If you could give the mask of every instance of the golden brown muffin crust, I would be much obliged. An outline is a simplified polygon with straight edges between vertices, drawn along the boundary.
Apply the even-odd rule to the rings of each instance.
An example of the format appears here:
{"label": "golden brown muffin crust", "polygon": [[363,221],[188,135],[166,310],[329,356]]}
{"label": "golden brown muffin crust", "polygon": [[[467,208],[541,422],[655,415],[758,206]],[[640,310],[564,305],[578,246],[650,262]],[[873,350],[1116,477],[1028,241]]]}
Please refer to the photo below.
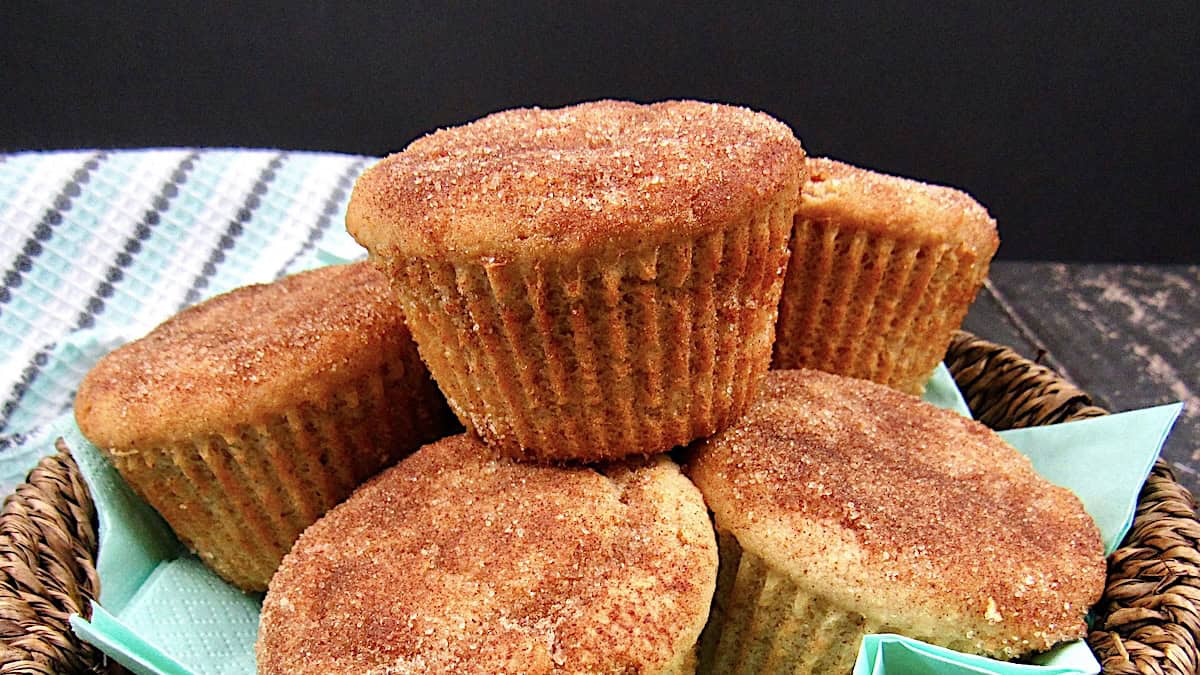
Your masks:
{"label": "golden brown muffin crust", "polygon": [[273,579],[264,605],[257,649],[259,673],[494,673],[657,673],[691,650],[706,619],[716,574],[716,545],[702,498],[666,457],[604,469],[542,467],[491,458],[480,441],[464,433],[427,446],[373,480],[304,533]]}
{"label": "golden brown muffin crust", "polygon": [[390,346],[411,339],[384,277],[366,262],[302,272],[271,284],[246,286],[216,297],[180,312],[144,337],[119,348],[102,359],[86,376],[76,396],[75,416],[86,437],[99,446],[115,450],[159,444],[242,424],[252,424],[306,400],[325,400],[325,394],[367,372],[379,371],[383,356],[398,351]]}
{"label": "golden brown muffin crust", "polygon": [[776,196],[782,186],[799,183],[804,173],[804,152],[789,127],[765,114],[738,107],[692,101],[670,101],[647,105],[605,100],[556,109],[516,109],[496,113],[466,125],[434,132],[370,168],[358,180],[348,208],[347,227],[351,234],[375,254],[385,249],[402,256],[517,256],[606,245],[649,246],[668,237],[698,235],[724,227]]}
{"label": "golden brown muffin crust", "polygon": [[827,158],[810,158],[806,162],[809,176],[803,187],[797,219],[826,220],[889,237],[925,242],[943,242],[962,245],[976,254],[990,258],[998,248],[999,240],[995,223],[984,207],[966,193],[955,189],[872,171]]}
{"label": "golden brown muffin crust", "polygon": [[983,425],[876,384],[810,370],[769,372],[759,401],[738,425],[697,446],[688,470],[716,515],[718,528],[732,533],[745,547],[792,574],[798,583],[902,632],[946,643],[957,637],[978,644],[982,652],[1011,657],[1084,635],[1083,616],[1104,589],[1105,565],[1098,530],[1071,491],[1050,484],[1035,473],[1029,460]]}

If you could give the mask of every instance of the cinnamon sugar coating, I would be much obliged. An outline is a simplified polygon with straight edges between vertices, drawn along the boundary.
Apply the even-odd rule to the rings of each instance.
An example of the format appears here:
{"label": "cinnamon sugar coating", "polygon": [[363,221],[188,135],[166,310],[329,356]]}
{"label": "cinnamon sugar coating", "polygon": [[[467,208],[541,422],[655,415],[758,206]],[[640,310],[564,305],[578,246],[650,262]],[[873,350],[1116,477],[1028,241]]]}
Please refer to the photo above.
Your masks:
{"label": "cinnamon sugar coating", "polygon": [[164,517],[184,543],[225,580],[246,591],[263,591],[279,563],[302,531],[371,476],[425,443],[454,429],[449,409],[425,369],[381,274],[365,263],[308,271],[268,285],[244,287],[187,309],[143,337],[107,355],[85,378],[76,397],[76,417],[83,434],[105,453],[126,481]]}
{"label": "cinnamon sugar coating", "polygon": [[804,171],[804,152],[789,127],[765,114],[738,107],[692,101],[670,101],[647,105],[603,100],[557,109],[516,109],[496,113],[466,125],[434,132],[368,169],[357,182],[347,212],[348,231],[376,256],[411,256],[520,258],[610,245],[645,248],[669,238],[703,235],[744,217],[776,196],[780,185],[797,184]]}
{"label": "cinnamon sugar coating", "polygon": [[809,158],[806,162],[810,178],[804,185],[797,218],[801,220],[829,220],[846,227],[907,241],[956,244],[977,255],[990,259],[999,245],[996,224],[984,207],[969,195],[959,190],[868,170],[828,158]]}
{"label": "cinnamon sugar coating", "polygon": [[160,325],[145,337],[125,345],[103,358],[85,377],[76,396],[75,415],[83,433],[99,447],[122,450],[170,442],[242,424],[255,424],[305,402],[323,400],[367,373],[378,372],[397,353],[410,353],[408,368],[422,368],[411,344],[411,339],[384,277],[365,262],[319,269],[286,277],[274,283],[243,287],[188,308]]}
{"label": "cinnamon sugar coating", "polygon": [[716,576],[716,545],[703,500],[674,463],[664,457],[600,469],[539,466],[493,458],[479,440],[464,434],[432,443],[375,478],[303,534],[273,579],[264,604],[257,646],[258,673],[689,673],[694,646],[707,615]]}
{"label": "cinnamon sugar coating", "polygon": [[879,632],[896,632],[959,650],[1011,659],[1085,634],[1084,616],[1105,588],[1105,562],[1098,530],[1074,494],[1037,476],[1029,460],[982,425],[871,382],[806,370],[769,372],[760,399],[738,425],[696,445],[687,470],[715,514],[718,529],[734,536],[742,548],[788,576],[798,589],[860,616],[858,623]]}
{"label": "cinnamon sugar coating", "polygon": [[347,227],[391,280],[423,359],[461,422],[493,448],[513,456],[548,461],[603,461],[664,452],[725,427],[740,415],[769,364],[773,330],[788,257],[787,242],[806,170],[803,149],[788,127],[764,114],[730,106],[683,100],[652,104],[600,101],[552,110],[528,109],[504,111],[466,125],[433,133],[369,169],[357,182],[347,214]]}

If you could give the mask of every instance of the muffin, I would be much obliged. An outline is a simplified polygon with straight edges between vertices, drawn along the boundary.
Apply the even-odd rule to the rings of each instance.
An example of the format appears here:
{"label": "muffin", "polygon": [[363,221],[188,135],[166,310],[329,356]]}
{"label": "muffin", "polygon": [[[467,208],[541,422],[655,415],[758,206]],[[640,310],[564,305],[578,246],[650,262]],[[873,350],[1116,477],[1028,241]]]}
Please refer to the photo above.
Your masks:
{"label": "muffin", "polygon": [[594,461],[661,452],[727,426],[742,413],[768,366],[792,220],[804,174],[803,149],[787,126],[763,114],[729,106],[682,100],[648,105],[603,100],[555,110],[514,109],[426,136],[364,172],[352,192],[346,227],[391,279],[423,358],[460,420],[492,447],[511,456],[548,461]]}
{"label": "muffin", "polygon": [[300,273],[271,284],[244,287],[184,310],[143,337],[108,354],[88,373],[77,392],[75,414],[82,433],[106,454],[127,482],[162,514],[182,540],[221,576],[244,590],[261,591],[298,535],[328,509],[345,499],[364,480],[426,442],[454,429],[453,417],[422,364],[383,277],[366,262]]}
{"label": "muffin", "polygon": [[713,511],[719,535],[721,567],[711,620],[701,644],[701,673],[849,673],[863,636],[869,633],[896,633],[960,651],[1005,659],[1017,658],[1085,635],[1084,617],[1105,588],[1105,561],[1098,529],[1073,493],[1042,480],[1027,459],[983,425],[878,384],[809,370],[770,372],[761,397],[736,426],[696,445],[687,469]]}
{"label": "muffin", "polygon": [[790,261],[781,300],[772,368],[814,368],[882,383],[906,392],[920,394],[985,278],[999,243],[995,223],[984,208],[968,195],[957,190],[874,172],[829,159],[815,158],[807,160],[808,174],[792,233]]}
{"label": "muffin", "polygon": [[496,456],[475,437],[464,433],[428,445],[371,481],[302,534],[272,580],[263,607],[256,650],[259,674],[474,673],[693,673],[696,642],[708,614],[717,571],[716,542],[702,497],[666,456],[597,468],[541,466]]}

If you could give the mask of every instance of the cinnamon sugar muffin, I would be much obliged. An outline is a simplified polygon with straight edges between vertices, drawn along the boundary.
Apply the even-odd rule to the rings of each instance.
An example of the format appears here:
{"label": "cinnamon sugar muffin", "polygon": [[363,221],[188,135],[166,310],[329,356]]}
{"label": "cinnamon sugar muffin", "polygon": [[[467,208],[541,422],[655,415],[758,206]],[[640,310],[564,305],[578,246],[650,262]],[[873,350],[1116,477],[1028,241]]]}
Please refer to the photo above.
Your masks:
{"label": "cinnamon sugar muffin", "polygon": [[424,360],[462,422],[492,446],[512,456],[551,460],[599,460],[661,452],[727,426],[743,411],[768,364],[789,236],[804,171],[804,151],[788,127],[764,114],[729,106],[681,100],[647,105],[604,100],[554,110],[514,109],[426,136],[367,170],[356,184],[348,209],[347,228],[392,280]]}
{"label": "cinnamon sugar muffin", "polygon": [[829,159],[811,158],[791,242],[792,255],[781,300],[773,364],[778,369],[809,367],[878,382],[919,395],[984,280],[999,242],[994,221],[983,207],[964,192],[866,170]]}
{"label": "cinnamon sugar muffin", "polygon": [[696,445],[687,469],[714,513],[720,538],[721,568],[713,614],[700,648],[702,673],[849,673],[864,634],[897,633],[960,651],[1009,660],[1085,635],[1084,617],[1105,587],[1105,560],[1098,530],[1073,493],[1037,476],[1030,461],[981,424],[870,382],[806,370],[769,372],[760,398],[737,425]]}
{"label": "cinnamon sugar muffin", "polygon": [[716,542],[701,495],[665,456],[597,469],[539,466],[497,457],[476,438],[466,433],[428,445],[377,477],[307,530],[281,564],[264,602],[256,650],[260,674],[505,673],[692,673],[696,642],[707,617],[717,570]]}
{"label": "cinnamon sugar muffin", "polygon": [[75,415],[83,434],[106,454],[129,484],[160,512],[184,542],[225,579],[245,590],[264,590],[272,573],[301,531],[370,476],[407,453],[453,428],[453,419],[418,356],[383,277],[366,262],[305,272],[270,284],[244,287],[186,309],[142,338],[107,355],[87,374],[76,396]]}

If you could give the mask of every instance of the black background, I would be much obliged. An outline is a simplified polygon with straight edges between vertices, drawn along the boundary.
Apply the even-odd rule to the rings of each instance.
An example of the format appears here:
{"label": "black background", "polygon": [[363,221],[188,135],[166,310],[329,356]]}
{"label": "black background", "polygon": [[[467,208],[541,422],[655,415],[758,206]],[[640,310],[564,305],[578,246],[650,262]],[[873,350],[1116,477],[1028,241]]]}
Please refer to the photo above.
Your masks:
{"label": "black background", "polygon": [[0,10],[0,56],[4,91],[0,114],[0,150],[157,146],[263,146],[379,154],[397,149],[427,131],[518,104],[550,106],[603,97],[649,100],[683,97],[741,103],[771,113],[792,125],[811,154],[834,156],[860,165],[964,188],[986,204],[1000,223],[1001,258],[1200,263],[1200,185],[1197,96],[1200,85],[1200,2],[1078,3],[1073,7],[998,3],[810,4],[706,6],[644,3],[370,4],[266,2],[238,8],[199,2],[129,4],[7,3]]}

